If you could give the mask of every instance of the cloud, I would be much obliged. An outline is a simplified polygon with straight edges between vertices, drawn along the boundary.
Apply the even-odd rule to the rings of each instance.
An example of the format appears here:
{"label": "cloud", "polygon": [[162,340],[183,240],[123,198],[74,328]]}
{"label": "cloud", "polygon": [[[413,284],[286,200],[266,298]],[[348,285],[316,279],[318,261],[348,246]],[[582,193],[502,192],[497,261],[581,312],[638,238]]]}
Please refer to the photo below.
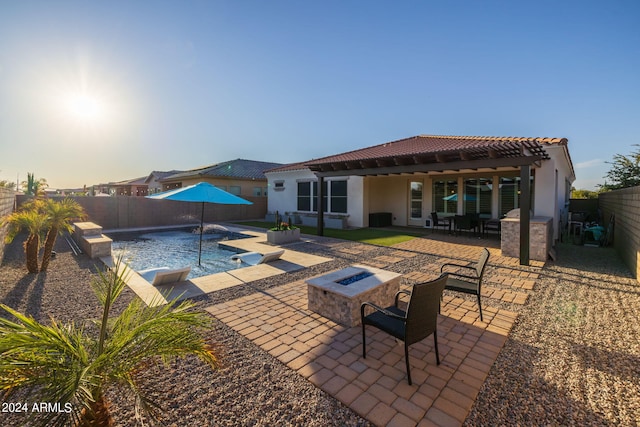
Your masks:
{"label": "cloud", "polygon": [[601,159],[593,159],[591,160],[590,160],[574,164],[575,169],[582,169],[589,168],[602,165],[605,161]]}

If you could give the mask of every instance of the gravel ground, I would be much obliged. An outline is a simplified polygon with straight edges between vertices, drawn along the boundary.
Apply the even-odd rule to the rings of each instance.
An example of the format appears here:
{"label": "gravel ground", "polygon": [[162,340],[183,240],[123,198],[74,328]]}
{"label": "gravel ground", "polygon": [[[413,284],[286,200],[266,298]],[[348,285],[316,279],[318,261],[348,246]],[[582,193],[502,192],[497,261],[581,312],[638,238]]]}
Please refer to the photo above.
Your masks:
{"label": "gravel ground", "polygon": [[640,287],[612,248],[595,248],[560,244],[557,263],[548,263],[527,305],[521,310],[516,324],[482,388],[466,421],[466,426],[491,425],[609,425],[640,426]]}
{"label": "gravel ground", "polygon": [[[511,335],[480,392],[464,425],[640,425],[640,325],[638,321],[640,306],[640,287],[611,249],[560,246],[559,263],[549,263],[525,307],[502,304],[506,309],[519,311],[520,315]],[[369,426],[368,422],[223,324],[219,323],[207,334],[207,339],[216,344],[222,367],[215,372],[194,358],[180,360],[167,367],[152,367],[144,373],[143,381],[165,409],[159,424],[171,426],[197,425],[236,426],[302,425],[307,426]],[[4,261],[0,268],[0,301],[43,321],[51,316],[61,320],[85,319],[97,316],[99,306],[88,284],[97,266],[84,256],[75,257],[60,243],[57,248],[59,252],[46,275],[26,275],[21,244],[17,241],[6,248]],[[388,253],[394,250],[324,239],[315,244],[298,244],[295,249],[337,258],[331,262],[300,271],[270,278],[203,296],[195,301],[202,307],[232,299]],[[117,390],[110,390],[116,426],[136,425],[133,407]],[[414,271],[437,258],[429,255],[417,255],[387,268],[403,273]],[[24,417],[0,413],[0,425],[24,425]],[[115,310],[123,308],[135,295],[127,288]],[[354,249],[354,254],[336,253],[337,248]]]}

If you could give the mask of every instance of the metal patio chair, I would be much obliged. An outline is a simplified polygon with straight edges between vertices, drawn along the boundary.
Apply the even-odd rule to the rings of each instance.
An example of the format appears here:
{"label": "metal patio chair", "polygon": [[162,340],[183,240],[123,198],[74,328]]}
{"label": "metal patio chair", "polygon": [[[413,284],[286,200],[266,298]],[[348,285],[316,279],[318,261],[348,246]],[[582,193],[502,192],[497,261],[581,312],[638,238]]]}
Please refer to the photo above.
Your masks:
{"label": "metal patio chair", "polygon": [[[468,294],[476,295],[478,304],[481,322],[483,318],[481,303],[481,287],[484,271],[488,261],[490,254],[487,248],[483,248],[478,261],[475,266],[464,265],[452,263],[446,263],[441,266],[441,273],[448,273],[445,289]],[[461,274],[461,270],[466,272]]]}

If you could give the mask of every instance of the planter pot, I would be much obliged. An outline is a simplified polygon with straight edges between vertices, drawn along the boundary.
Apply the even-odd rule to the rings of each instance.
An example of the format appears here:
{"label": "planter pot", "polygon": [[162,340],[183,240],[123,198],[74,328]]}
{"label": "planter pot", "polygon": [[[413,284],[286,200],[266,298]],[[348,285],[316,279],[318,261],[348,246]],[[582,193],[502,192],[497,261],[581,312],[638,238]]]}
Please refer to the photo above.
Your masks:
{"label": "planter pot", "polygon": [[292,242],[299,241],[300,239],[300,230],[298,227],[297,229],[276,231],[270,230],[267,231],[267,238],[268,242],[275,245],[279,245]]}

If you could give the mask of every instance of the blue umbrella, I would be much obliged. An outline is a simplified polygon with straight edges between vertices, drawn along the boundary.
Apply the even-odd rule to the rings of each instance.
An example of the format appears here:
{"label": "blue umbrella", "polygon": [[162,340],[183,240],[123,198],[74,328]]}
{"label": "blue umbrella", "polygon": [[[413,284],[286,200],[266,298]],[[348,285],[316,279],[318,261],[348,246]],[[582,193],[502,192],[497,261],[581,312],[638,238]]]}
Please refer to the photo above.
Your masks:
{"label": "blue umbrella", "polygon": [[[449,196],[443,197],[443,200],[448,201],[457,201],[458,199],[458,194],[456,193]],[[474,196],[465,194],[464,196],[464,200],[467,201],[476,201],[476,197]]]}
{"label": "blue umbrella", "polygon": [[252,205],[252,202],[248,201],[205,182],[201,182],[190,186],[167,191],[146,197],[153,199],[162,199],[178,201],[193,202],[198,202],[202,203],[201,217],[200,236],[199,258],[198,262],[200,266],[201,260],[202,236],[203,231],[204,209],[204,203]]}

